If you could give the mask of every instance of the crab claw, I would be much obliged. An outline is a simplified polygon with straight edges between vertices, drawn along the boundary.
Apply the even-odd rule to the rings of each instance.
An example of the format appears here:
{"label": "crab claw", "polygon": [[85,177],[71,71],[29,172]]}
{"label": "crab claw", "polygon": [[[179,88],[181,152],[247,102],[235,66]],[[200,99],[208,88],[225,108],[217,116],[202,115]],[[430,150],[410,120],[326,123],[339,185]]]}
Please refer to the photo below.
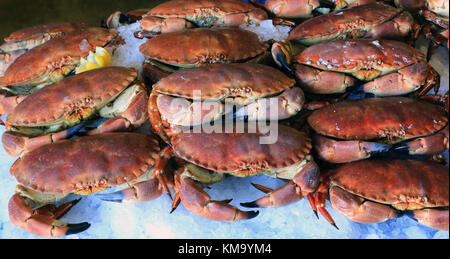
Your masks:
{"label": "crab claw", "polygon": [[125,15],[119,11],[118,11],[116,12],[115,12],[109,16],[104,26],[109,29],[117,29],[117,28],[126,24],[132,23],[133,21],[129,16]]}
{"label": "crab claw", "polygon": [[275,42],[272,46],[271,51],[273,58],[273,59],[278,66],[284,68],[290,72],[290,73],[294,73],[294,72],[290,66],[292,57],[293,49],[293,47],[290,41],[284,40],[279,42]]}
{"label": "crab claw", "polygon": [[205,191],[191,179],[187,177],[176,177],[177,181],[176,186],[178,186],[181,203],[189,210],[201,216],[212,220],[234,222],[234,221],[250,219],[255,217],[260,213],[257,211],[242,211],[235,207],[227,203],[231,200],[217,201],[213,201]]}
{"label": "crab claw", "polygon": [[408,142],[395,145],[392,149],[395,153],[396,152],[406,153],[410,155],[429,155],[438,154],[445,151],[445,150],[449,149],[449,126],[447,126],[436,134],[429,136],[418,138]]}
{"label": "crab claw", "polygon": [[46,237],[56,237],[79,233],[90,227],[90,224],[86,222],[75,224],[70,224],[57,220],[69,211],[80,199],[66,203],[57,207],[51,204],[37,209],[32,209],[30,206],[30,200],[21,196],[18,193],[11,197],[8,205],[9,215],[13,224],[18,226],[35,235]]}
{"label": "crab claw", "polygon": [[305,196],[315,191],[315,190],[319,184],[319,169],[316,163],[311,160],[307,165],[303,167],[299,173],[297,173],[293,179],[285,185],[273,191],[266,187],[255,185],[254,186],[267,194],[265,196],[255,201],[246,203],[241,203],[242,206],[251,208],[258,207],[278,207],[287,205],[295,202],[299,200]]}
{"label": "crab claw", "polygon": [[58,140],[72,137],[75,134],[85,125],[82,123],[80,124],[68,129],[54,134],[50,134],[31,138],[29,137],[23,136],[18,133],[6,131],[2,136],[2,144],[5,150],[9,155],[14,156],[18,156],[24,153],[43,145],[52,143]]}
{"label": "crab claw", "polygon": [[344,163],[368,158],[374,155],[387,152],[391,149],[391,145],[376,143],[377,142],[355,141],[338,141],[325,137],[321,135],[315,135],[313,139],[314,141],[314,147],[320,159],[333,163]]}
{"label": "crab claw", "polygon": [[153,178],[148,181],[141,182],[136,184],[129,188],[119,191],[112,193],[102,194],[98,193],[94,196],[104,201],[117,202],[119,203],[132,201],[136,201],[140,202],[153,200],[161,196],[163,191],[159,183],[158,179]]}

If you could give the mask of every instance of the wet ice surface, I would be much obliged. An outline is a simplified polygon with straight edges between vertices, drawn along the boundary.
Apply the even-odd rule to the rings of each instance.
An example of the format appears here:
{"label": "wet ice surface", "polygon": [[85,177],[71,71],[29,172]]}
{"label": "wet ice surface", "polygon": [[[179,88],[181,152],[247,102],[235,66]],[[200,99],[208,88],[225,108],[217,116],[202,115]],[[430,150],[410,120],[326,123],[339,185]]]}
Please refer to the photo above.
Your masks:
{"label": "wet ice surface", "polygon": [[[327,207],[341,230],[336,230],[322,217],[318,220],[314,215],[306,199],[285,207],[273,209],[258,209],[260,213],[255,219],[233,223],[225,223],[208,220],[188,211],[181,204],[173,214],[169,214],[171,207],[171,200],[166,194],[153,201],[142,203],[117,203],[103,202],[91,195],[82,199],[62,220],[71,223],[87,222],[91,223],[91,227],[84,232],[78,234],[65,237],[70,239],[83,238],[225,238],[261,239],[268,238],[309,238],[313,239],[328,238],[381,239],[449,239],[449,232],[435,230],[421,225],[409,217],[404,216],[377,224],[361,224],[350,221],[331,207],[327,200]],[[251,186],[252,182],[275,188],[281,186],[284,182],[265,176],[254,176],[246,178],[229,177],[205,190],[216,200],[221,200],[233,198],[232,204],[244,210],[250,210],[239,206],[240,203],[252,201],[264,195]],[[1,147],[0,149],[0,238],[39,238],[15,226],[9,220],[7,205],[10,197],[14,192],[16,181],[9,173],[9,169],[16,158],[9,157]],[[135,49],[144,42],[125,36],[128,45],[116,51],[112,64],[122,64],[139,68],[143,58],[138,52],[129,50]],[[448,54],[446,48],[438,48],[431,62],[441,75],[441,93],[445,93],[448,89]],[[131,35],[128,31],[123,31],[121,35]],[[0,127],[0,134],[4,133],[4,128]],[[69,199],[74,199],[79,197],[72,195]],[[142,129],[149,128],[146,124]],[[134,29],[136,25],[129,25]]]}

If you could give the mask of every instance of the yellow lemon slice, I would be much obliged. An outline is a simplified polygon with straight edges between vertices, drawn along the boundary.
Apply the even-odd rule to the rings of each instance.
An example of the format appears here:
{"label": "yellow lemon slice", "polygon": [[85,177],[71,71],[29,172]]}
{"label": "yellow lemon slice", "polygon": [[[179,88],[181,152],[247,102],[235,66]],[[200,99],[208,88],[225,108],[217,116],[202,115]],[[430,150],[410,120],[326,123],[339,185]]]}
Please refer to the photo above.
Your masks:
{"label": "yellow lemon slice", "polygon": [[80,60],[80,64],[77,68],[76,70],[76,74],[78,74],[86,71],[109,66],[111,65],[111,56],[109,52],[105,49],[101,47],[96,47],[95,54],[91,51],[87,57],[85,58],[81,58]]}

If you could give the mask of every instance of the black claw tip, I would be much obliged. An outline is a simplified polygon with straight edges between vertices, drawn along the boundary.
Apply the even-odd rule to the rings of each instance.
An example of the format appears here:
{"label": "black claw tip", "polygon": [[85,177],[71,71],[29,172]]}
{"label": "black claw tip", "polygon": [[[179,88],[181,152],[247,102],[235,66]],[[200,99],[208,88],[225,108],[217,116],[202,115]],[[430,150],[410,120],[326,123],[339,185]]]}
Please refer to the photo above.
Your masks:
{"label": "black claw tip", "polygon": [[248,214],[248,218],[246,219],[250,219],[254,218],[259,215],[259,211],[247,211],[246,213]]}
{"label": "black claw tip", "polygon": [[339,229],[335,223],[332,224],[338,231]]}
{"label": "black claw tip", "polygon": [[319,217],[317,211],[313,210],[314,213],[317,219],[319,219]]}
{"label": "black claw tip", "polygon": [[283,68],[284,68],[292,74],[294,74],[294,72],[288,65],[285,61],[284,57],[280,54],[277,54],[276,57],[277,60],[279,61]]}
{"label": "black claw tip", "polygon": [[240,205],[244,207],[251,208],[257,208],[261,207],[255,202],[257,201],[252,201],[254,202],[241,203]]}
{"label": "black claw tip", "polygon": [[397,152],[408,154],[409,154],[409,145],[407,144],[400,144],[396,145],[391,149]]}
{"label": "black claw tip", "polygon": [[125,195],[121,192],[114,192],[116,193],[104,194],[95,194],[95,198],[96,197],[104,201],[113,202],[122,203],[124,196]]}
{"label": "black claw tip", "polygon": [[76,234],[84,231],[90,227],[90,224],[86,222],[82,222],[84,223],[74,224],[69,224],[67,225],[68,229],[66,232],[66,235]]}
{"label": "black claw tip", "polygon": [[129,17],[121,13],[119,17],[119,23],[132,23],[132,19]]}

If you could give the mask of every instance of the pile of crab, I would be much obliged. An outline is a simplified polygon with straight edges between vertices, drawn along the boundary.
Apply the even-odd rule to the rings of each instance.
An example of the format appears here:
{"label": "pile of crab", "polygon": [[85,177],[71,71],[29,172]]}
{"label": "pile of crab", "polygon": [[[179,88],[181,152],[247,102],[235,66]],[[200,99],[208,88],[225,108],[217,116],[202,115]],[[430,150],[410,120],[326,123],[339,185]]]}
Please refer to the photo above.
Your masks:
{"label": "pile of crab", "polygon": [[[58,220],[80,200],[53,205],[71,195],[94,195],[104,201],[150,201],[166,193],[172,199],[172,212],[181,204],[190,211],[208,219],[232,222],[256,217],[259,212],[242,210],[230,204],[230,200],[215,201],[202,189],[229,176],[244,177],[261,174],[284,180],[287,184],[275,189],[253,183],[265,196],[240,205],[249,208],[278,207],[293,203],[305,197],[317,217],[321,215],[334,226],[339,228],[325,207],[327,196],[334,208],[351,220],[362,223],[376,223],[407,214],[428,227],[449,231],[449,173],[442,153],[449,149],[448,95],[438,95],[440,76],[428,62],[429,57],[413,47],[417,38],[423,35],[429,39],[431,50],[448,40],[448,1],[421,1],[410,7],[412,1],[398,1],[393,5],[371,1],[266,0],[265,4],[235,0],[199,0],[191,1],[171,0],[152,8],[112,14],[102,27],[81,23],[55,23],[27,28],[11,34],[0,47],[0,114],[6,115],[2,145],[8,154],[18,157],[10,169],[18,184],[8,206],[11,222],[35,235],[52,237],[78,233],[87,229],[90,223],[71,224]],[[132,34],[146,42],[133,50],[146,58],[141,69],[111,65],[111,55],[124,43],[117,30],[136,21],[141,27]],[[286,39],[265,41],[251,30],[268,20],[274,25],[293,27]],[[111,187],[119,190],[114,192],[102,192]],[[140,133],[143,126],[151,131]]]}

